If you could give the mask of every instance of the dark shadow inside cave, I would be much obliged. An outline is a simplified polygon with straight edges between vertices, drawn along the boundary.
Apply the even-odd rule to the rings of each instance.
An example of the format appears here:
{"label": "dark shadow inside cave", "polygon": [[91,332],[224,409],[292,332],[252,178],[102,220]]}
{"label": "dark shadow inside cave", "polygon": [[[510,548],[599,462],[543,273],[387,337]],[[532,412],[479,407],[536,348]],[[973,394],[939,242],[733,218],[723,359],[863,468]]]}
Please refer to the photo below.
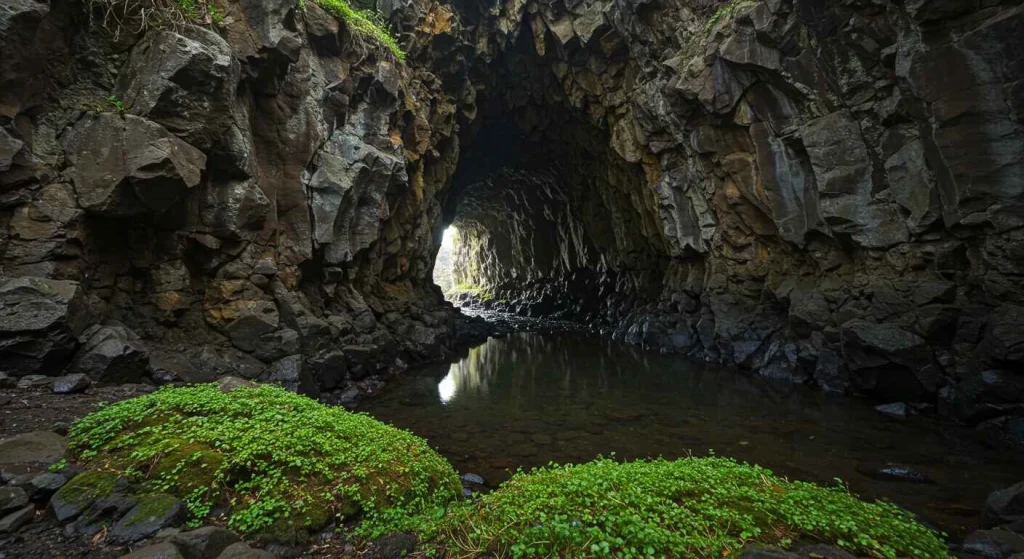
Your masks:
{"label": "dark shadow inside cave", "polygon": [[598,311],[600,291],[615,289],[619,270],[645,272],[661,268],[664,252],[656,198],[647,194],[649,177],[640,161],[627,161],[613,147],[606,118],[580,114],[572,108],[559,79],[558,68],[536,54],[534,45],[522,40],[492,63],[490,83],[477,127],[465,132],[460,159],[434,240],[439,247],[443,230],[451,225],[459,231],[450,259],[455,300],[504,301],[508,310],[532,316],[571,315],[578,319]]}

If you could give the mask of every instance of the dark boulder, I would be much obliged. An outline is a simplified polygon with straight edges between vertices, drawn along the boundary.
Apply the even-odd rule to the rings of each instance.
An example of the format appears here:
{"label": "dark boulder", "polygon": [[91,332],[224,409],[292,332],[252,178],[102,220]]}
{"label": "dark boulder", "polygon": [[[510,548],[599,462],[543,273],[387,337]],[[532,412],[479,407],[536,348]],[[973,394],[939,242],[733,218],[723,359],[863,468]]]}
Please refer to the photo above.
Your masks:
{"label": "dark boulder", "polygon": [[45,473],[34,473],[15,480],[12,484],[17,485],[26,491],[33,502],[45,504],[52,496],[57,491],[67,483],[67,478],[64,474],[47,472]]}
{"label": "dark boulder", "polygon": [[878,397],[914,401],[928,400],[936,392],[941,381],[938,370],[933,364],[930,349],[923,338],[894,324],[877,324],[858,319],[842,324],[841,336],[852,379],[859,388]]}
{"label": "dark boulder", "polygon": [[319,389],[310,373],[309,368],[305,366],[301,355],[291,355],[283,358],[269,365],[260,377],[261,381],[279,384],[287,389],[301,394],[314,395],[319,393]]}
{"label": "dark boulder", "polygon": [[149,364],[149,355],[136,334],[123,325],[113,324],[106,326],[97,325],[86,330],[80,338],[82,345],[71,366],[72,371],[86,375],[98,382],[111,384],[130,383],[138,383],[145,377]]}
{"label": "dark boulder", "polygon": [[1010,487],[992,492],[988,496],[986,500],[985,514],[988,519],[994,522],[1011,522],[1024,520],[1024,480]]}
{"label": "dark boulder", "polygon": [[417,539],[414,535],[403,533],[396,533],[384,536],[373,542],[367,551],[365,557],[368,559],[400,559],[406,557],[415,550]]}
{"label": "dark boulder", "polygon": [[240,537],[235,533],[227,529],[215,526],[207,526],[198,529],[179,533],[170,537],[169,542],[175,545],[186,559],[216,559],[228,547],[240,541]]}
{"label": "dark boulder", "polygon": [[90,380],[85,374],[79,373],[58,377],[53,379],[52,386],[52,391],[57,394],[72,394],[84,391],[92,384]]}
{"label": "dark boulder", "polygon": [[61,371],[70,360],[77,345],[77,337],[84,329],[88,318],[85,300],[77,282],[63,281],[24,277],[12,279],[0,280],[0,370],[15,377],[36,373],[53,375]]}
{"label": "dark boulder", "polygon": [[32,521],[35,515],[35,508],[32,504],[0,517],[0,534],[5,533],[14,532],[26,524]]}
{"label": "dark boulder", "polygon": [[29,494],[20,487],[11,487],[0,487],[0,512],[7,512],[25,506],[29,501]]}
{"label": "dark boulder", "polygon": [[1004,305],[997,308],[989,315],[988,322],[980,348],[983,357],[998,363],[1008,363],[1020,364],[1024,363],[1024,311],[1024,307],[1015,305]]}
{"label": "dark boulder", "polygon": [[89,213],[109,217],[127,217],[151,212],[158,213],[168,209],[191,189],[198,185],[206,164],[206,156],[196,148],[186,143],[158,124],[136,116],[110,113],[102,113],[83,117],[64,135],[64,147],[79,205]]}
{"label": "dark boulder", "polygon": [[127,482],[115,474],[96,472],[85,472],[73,478],[54,494],[48,505],[49,512],[59,521],[64,522],[74,519],[90,508],[97,500],[105,498],[127,487]]}
{"label": "dark boulder", "polygon": [[179,352],[161,351],[154,351],[150,356],[148,370],[149,377],[159,384],[164,384],[176,382],[182,382],[191,384],[211,382],[217,378],[215,372],[202,370],[194,366],[187,356]]}
{"label": "dark boulder", "polygon": [[67,450],[67,442],[65,438],[50,431],[35,431],[0,440],[0,465],[17,464],[50,464],[64,457]]}
{"label": "dark boulder", "polygon": [[971,533],[964,540],[963,549],[969,553],[988,559],[1009,559],[1019,553],[1024,553],[1024,536],[1010,531],[998,529],[980,530]]}
{"label": "dark boulder", "polygon": [[164,494],[152,494],[137,497],[138,502],[125,516],[116,522],[110,531],[108,536],[111,541],[117,543],[133,543],[150,537],[162,529],[176,525],[183,518],[184,508],[180,500],[170,495]]}
{"label": "dark boulder", "polygon": [[[239,66],[227,42],[212,30],[196,26],[185,26],[172,30],[162,30],[149,33],[133,49],[126,68],[121,72],[116,91],[130,113],[151,119],[198,149],[208,150],[220,139],[224,131],[231,123],[231,103],[239,76]],[[236,167],[242,167],[241,162],[234,162]]]}

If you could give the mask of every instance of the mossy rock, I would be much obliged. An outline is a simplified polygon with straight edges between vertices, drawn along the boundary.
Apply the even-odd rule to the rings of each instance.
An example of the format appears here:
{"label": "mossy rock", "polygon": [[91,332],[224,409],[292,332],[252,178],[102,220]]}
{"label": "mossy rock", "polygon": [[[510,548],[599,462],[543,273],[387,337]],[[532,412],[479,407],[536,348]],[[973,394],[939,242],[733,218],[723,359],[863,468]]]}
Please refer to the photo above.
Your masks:
{"label": "mossy rock", "polygon": [[225,393],[214,384],[177,388],[165,388],[145,396],[112,404],[74,423],[69,435],[72,451],[84,465],[115,469],[148,491],[169,493],[185,502],[191,523],[201,523],[214,511],[222,511],[230,529],[288,543],[301,541],[337,520],[350,520],[358,513],[361,521],[356,534],[371,538],[386,533],[413,529],[460,499],[461,485],[453,467],[418,437],[366,416],[331,407],[273,386],[244,387]]}
{"label": "mossy rock", "polygon": [[72,479],[53,495],[49,504],[49,509],[59,521],[63,522],[73,519],[85,511],[97,500],[109,496],[118,488],[123,488],[128,486],[120,475],[113,473],[93,471],[80,474]]}
{"label": "mossy rock", "polygon": [[136,505],[122,518],[114,525],[109,534],[111,541],[118,543],[130,543],[142,540],[152,536],[162,529],[176,525],[183,516],[184,508],[180,500],[168,494],[158,493],[138,496]]}
{"label": "mossy rock", "polygon": [[516,474],[495,491],[477,499],[473,504],[451,513],[441,522],[435,544],[456,551],[459,556],[489,553],[499,557],[626,558],[671,557],[718,558],[736,555],[746,544],[761,543],[785,547],[802,540],[827,542],[862,556],[885,558],[947,559],[947,547],[940,535],[917,523],[909,513],[892,504],[862,502],[841,486],[829,488],[809,483],[787,481],[762,468],[715,457],[621,463],[604,459],[580,465],[555,466]]}

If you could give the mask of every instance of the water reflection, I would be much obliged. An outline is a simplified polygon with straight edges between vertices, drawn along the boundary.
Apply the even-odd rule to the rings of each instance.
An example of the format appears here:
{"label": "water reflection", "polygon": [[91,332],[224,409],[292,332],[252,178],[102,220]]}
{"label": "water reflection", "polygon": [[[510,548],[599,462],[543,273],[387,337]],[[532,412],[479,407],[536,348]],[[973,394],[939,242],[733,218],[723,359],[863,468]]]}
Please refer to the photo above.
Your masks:
{"label": "water reflection", "polygon": [[[925,421],[899,422],[881,417],[868,403],[738,374],[600,339],[581,337],[576,334],[522,334],[487,341],[452,363],[420,371],[390,385],[365,411],[425,437],[461,470],[479,473],[495,483],[506,478],[510,469],[560,462],[578,462],[613,453],[624,459],[658,456],[673,457],[714,452],[761,464],[790,477],[825,482],[840,476],[862,495],[890,498],[955,534],[978,524],[977,511],[989,491],[1016,481],[1018,466],[979,446],[956,426]],[[886,461],[908,463],[938,483],[926,486],[876,481],[857,473],[856,466]]]}

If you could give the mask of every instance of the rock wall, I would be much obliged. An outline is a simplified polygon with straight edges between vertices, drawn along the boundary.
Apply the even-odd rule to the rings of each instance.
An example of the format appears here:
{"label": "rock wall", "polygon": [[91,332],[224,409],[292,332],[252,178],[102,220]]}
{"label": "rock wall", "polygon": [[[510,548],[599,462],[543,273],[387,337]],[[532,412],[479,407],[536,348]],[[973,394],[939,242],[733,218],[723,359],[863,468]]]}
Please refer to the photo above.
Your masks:
{"label": "rock wall", "polygon": [[[600,164],[584,166],[562,157],[565,169],[602,180],[611,168],[627,168],[629,199],[605,203],[606,212],[586,212],[595,197],[563,174],[536,172],[516,180],[514,164],[492,174],[485,184],[505,189],[489,223],[457,207],[454,223],[465,222],[457,270],[495,294],[497,306],[525,314],[570,316],[606,327],[618,337],[840,392],[866,394],[882,400],[929,403],[976,426],[992,440],[1024,444],[1024,420],[1021,416],[1024,301],[1022,244],[1024,139],[1021,116],[1024,68],[1019,38],[1024,19],[1021,2],[816,2],[793,0],[717,3],[649,1],[526,3],[519,32],[534,40],[532,67],[550,67],[552,79],[537,80],[524,73],[505,83],[506,90],[531,89],[530,103],[505,103],[513,115],[534,104],[558,107],[584,121],[612,150]],[[544,117],[519,128],[542,151],[553,151],[552,141],[534,133],[535,122],[555,121],[563,133],[568,124]],[[646,248],[648,256],[632,260],[616,257],[623,242]],[[653,208],[657,230],[653,236],[645,226]],[[533,235],[547,229],[548,244],[540,246]],[[610,241],[595,231],[616,231]]]}
{"label": "rock wall", "polygon": [[[403,64],[309,2],[303,10],[292,0],[217,2],[224,23],[213,26],[150,27],[142,32],[131,17],[120,27],[99,7],[72,0],[14,0],[0,11],[0,231],[0,290],[5,321],[0,337],[0,370],[9,375],[56,374],[66,368],[106,382],[201,381],[228,374],[281,382],[294,388],[348,400],[379,385],[378,377],[443,354],[453,342],[459,318],[428,281],[441,207],[436,195],[446,186],[457,158],[456,118],[460,95],[448,92],[430,64]],[[414,27],[408,40],[410,56],[434,60],[426,45],[435,33]]]}
{"label": "rock wall", "polygon": [[1024,53],[1020,43],[1024,10],[1020,1],[602,0],[377,0],[408,56],[400,63],[308,2],[302,10],[291,0],[217,0],[224,23],[207,27],[116,29],[77,0],[11,0],[0,13],[0,255],[4,316],[17,317],[0,335],[0,368],[17,376],[72,366],[103,378],[112,363],[143,349],[144,359],[109,378],[194,379],[232,372],[350,398],[352,385],[370,391],[379,375],[440,354],[462,328],[429,279],[442,228],[453,221],[465,240],[456,257],[463,281],[485,285],[520,313],[574,317],[600,325],[622,338],[836,391],[933,404],[974,424],[994,438],[1023,442],[1024,269]]}

